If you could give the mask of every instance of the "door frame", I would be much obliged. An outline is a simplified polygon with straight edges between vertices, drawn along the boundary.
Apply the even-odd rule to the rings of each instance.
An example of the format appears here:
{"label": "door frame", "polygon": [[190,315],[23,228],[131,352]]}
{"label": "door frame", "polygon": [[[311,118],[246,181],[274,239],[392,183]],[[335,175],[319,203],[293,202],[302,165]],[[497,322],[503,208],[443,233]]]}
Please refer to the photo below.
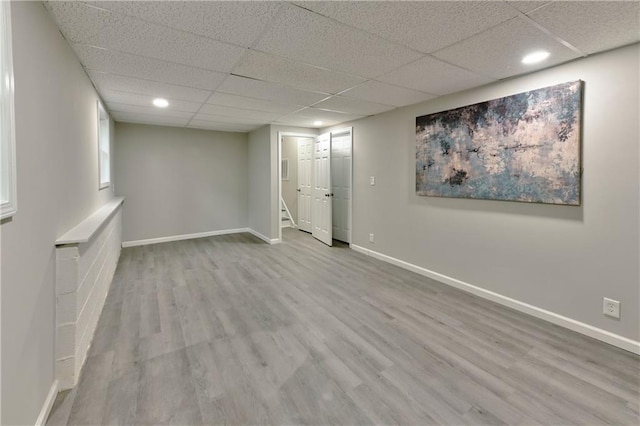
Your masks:
{"label": "door frame", "polygon": [[314,139],[318,136],[317,134],[296,132],[278,131],[277,134],[277,166],[278,188],[276,196],[277,196],[277,202],[276,204],[278,207],[277,213],[278,217],[278,241],[282,242],[282,234],[281,217],[280,219],[281,212],[280,201],[282,197],[282,185],[281,172],[282,150],[282,141],[283,137],[294,137],[309,138]]}
{"label": "door frame", "polygon": [[[353,126],[347,126],[338,128],[329,132],[331,137],[332,137],[334,133],[337,134],[349,133],[351,141],[350,150],[350,154],[349,169],[350,167],[349,181],[350,195],[348,205],[349,238],[349,246],[351,249],[353,242],[353,201],[354,193],[353,176],[354,172],[353,167],[354,149]],[[330,145],[330,150],[332,147]]]}
{"label": "door frame", "polygon": [[[278,189],[276,194],[277,198],[275,205],[278,206],[276,211],[279,219],[281,207],[280,206],[280,200],[282,196],[281,164],[282,156],[282,137],[298,137],[311,138],[315,140],[318,134],[298,132],[281,131],[277,131],[277,175]],[[348,217],[350,227],[349,232],[349,247],[352,248],[353,242],[353,210],[354,186],[354,170],[353,166],[354,162],[354,137],[353,126],[346,126],[344,127],[339,127],[333,130],[329,130],[329,133],[339,133],[350,132],[351,138],[350,181],[351,196],[348,204],[349,208]],[[278,221],[278,242],[282,242],[282,229],[280,221]]]}

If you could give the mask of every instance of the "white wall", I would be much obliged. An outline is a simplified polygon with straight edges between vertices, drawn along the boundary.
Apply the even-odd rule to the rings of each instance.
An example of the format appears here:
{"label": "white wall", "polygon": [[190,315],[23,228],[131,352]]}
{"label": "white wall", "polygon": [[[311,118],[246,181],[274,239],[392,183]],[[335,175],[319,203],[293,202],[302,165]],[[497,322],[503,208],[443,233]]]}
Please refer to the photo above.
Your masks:
{"label": "white wall", "polygon": [[[521,77],[463,92],[354,122],[353,244],[378,252],[636,341],[640,340],[639,209],[639,50],[638,44]],[[584,80],[583,153],[583,175],[582,207],[575,207],[492,201],[421,197],[415,195],[415,117],[577,79]],[[622,302],[622,317],[618,320],[602,316],[602,297],[612,298]],[[368,233],[375,233],[375,244],[368,243]],[[368,184],[372,174],[376,177],[375,187]]]}
{"label": "white wall", "polygon": [[123,209],[123,241],[127,242],[189,234],[228,230],[247,227],[248,194],[247,189],[248,143],[246,134],[123,123],[116,123],[114,168],[116,193],[126,198]]}
{"label": "white wall", "polygon": [[2,296],[1,305],[2,371],[2,424],[34,424],[54,381],[55,277],[55,240],[113,197],[111,189],[98,191],[98,169],[96,93],[75,56],[40,2],[11,2],[15,87],[18,211],[15,216],[0,225],[2,252],[1,266]]}
{"label": "white wall", "polygon": [[281,149],[282,155],[282,159],[288,159],[289,165],[289,180],[282,180],[282,195],[296,224],[298,221],[297,207],[298,197],[298,176],[297,172],[298,166],[298,138],[294,137],[284,137]]}

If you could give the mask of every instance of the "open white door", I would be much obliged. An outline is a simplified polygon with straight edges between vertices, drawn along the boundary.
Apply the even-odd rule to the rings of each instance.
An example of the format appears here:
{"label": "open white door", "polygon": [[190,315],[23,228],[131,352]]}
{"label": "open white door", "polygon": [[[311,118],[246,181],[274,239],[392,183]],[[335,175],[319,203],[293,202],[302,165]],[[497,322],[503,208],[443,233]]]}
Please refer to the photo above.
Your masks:
{"label": "open white door", "polygon": [[350,213],[351,203],[351,168],[352,136],[351,127],[341,131],[331,132],[331,180],[333,197],[332,201],[333,207],[333,213],[332,217],[333,227],[332,233],[334,239],[348,243],[350,243],[351,231],[351,217]]}
{"label": "open white door", "polygon": [[298,143],[298,229],[312,233],[312,223],[311,219],[312,211],[312,165],[314,138],[299,138]]}
{"label": "open white door", "polygon": [[314,166],[314,172],[313,187],[312,236],[330,246],[332,245],[332,205],[331,182],[331,141],[330,134],[326,133],[317,137],[314,142],[313,152]]}

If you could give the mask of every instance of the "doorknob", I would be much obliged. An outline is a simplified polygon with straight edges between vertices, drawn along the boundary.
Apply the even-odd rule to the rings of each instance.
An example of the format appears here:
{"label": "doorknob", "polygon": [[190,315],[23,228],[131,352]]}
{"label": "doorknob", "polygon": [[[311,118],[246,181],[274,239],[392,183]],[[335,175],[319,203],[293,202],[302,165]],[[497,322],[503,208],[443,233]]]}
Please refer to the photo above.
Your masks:
{"label": "doorknob", "polygon": [[300,190],[298,187],[297,192],[301,192],[301,188]]}

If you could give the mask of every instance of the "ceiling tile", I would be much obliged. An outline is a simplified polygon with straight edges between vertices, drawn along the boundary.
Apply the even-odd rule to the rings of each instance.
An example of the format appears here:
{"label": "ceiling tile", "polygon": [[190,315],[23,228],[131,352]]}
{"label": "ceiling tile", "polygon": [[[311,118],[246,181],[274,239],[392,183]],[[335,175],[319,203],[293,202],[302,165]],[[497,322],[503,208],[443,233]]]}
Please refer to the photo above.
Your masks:
{"label": "ceiling tile", "polygon": [[319,120],[323,122],[322,126],[329,126],[349,121],[354,121],[365,117],[363,115],[345,114],[313,108],[306,108],[302,110],[279,118],[277,121],[281,123],[313,127],[318,127],[313,125],[314,121]]}
{"label": "ceiling tile", "polygon": [[233,117],[221,115],[198,113],[193,118],[193,120],[211,122],[216,122],[236,124],[253,125],[263,125],[267,123],[264,120],[260,119],[253,119],[246,116],[240,117]]}
{"label": "ceiling tile", "polygon": [[409,88],[439,95],[447,94],[482,85],[492,81],[491,79],[468,71],[427,56],[418,61],[411,63],[380,77],[379,80],[390,83]]}
{"label": "ceiling tile", "polygon": [[373,102],[389,104],[398,107],[414,104],[435,98],[435,95],[425,93],[375,81],[369,81],[340,94],[341,96],[363,100]]}
{"label": "ceiling tile", "polygon": [[205,102],[209,96],[210,92],[203,90],[163,83],[103,73],[92,71],[87,72],[91,79],[96,85],[99,91],[105,90],[113,90],[123,92],[128,92],[157,97],[161,97],[194,102]]}
{"label": "ceiling tile", "polygon": [[186,118],[170,117],[157,115],[132,113],[116,112],[112,112],[110,115],[115,121],[120,122],[138,123],[145,124],[150,124],[163,126],[182,127],[186,126],[190,119]]}
{"label": "ceiling tile", "polygon": [[217,105],[227,106],[252,110],[274,112],[282,114],[285,114],[293,112],[301,108],[301,106],[295,105],[288,105],[265,100],[216,92],[209,99],[206,103]]}
{"label": "ceiling tile", "polygon": [[200,113],[214,115],[243,118],[263,121],[267,122],[275,119],[283,114],[272,112],[268,112],[243,109],[226,106],[208,104],[204,104],[200,109]]}
{"label": "ceiling tile", "polygon": [[395,106],[388,105],[339,96],[333,96],[333,97],[313,105],[313,107],[323,109],[350,114],[366,116],[381,113],[395,108]]}
{"label": "ceiling tile", "polygon": [[375,77],[419,58],[420,54],[412,50],[356,29],[351,28],[301,8],[290,5],[276,18],[275,23],[257,43],[255,49],[271,53],[294,60],[330,69],[367,77]]}
{"label": "ceiling tile", "polygon": [[195,114],[191,112],[178,111],[165,108],[159,109],[161,108],[140,106],[111,102],[107,102],[107,109],[111,112],[129,113],[138,114],[148,114],[166,117],[185,118],[190,118]]}
{"label": "ceiling tile", "polygon": [[47,2],[46,6],[51,12],[66,38],[71,42],[85,44],[153,58],[216,71],[229,72],[241,57],[246,49],[145,21],[81,3],[71,2]]}
{"label": "ceiling tile", "polygon": [[332,93],[336,93],[366,81],[362,78],[331,71],[279,58],[258,51],[249,51],[233,71],[234,75],[238,75],[273,82],[285,84],[302,89]]}
{"label": "ceiling tile", "polygon": [[292,126],[308,128],[319,128],[327,126],[332,126],[340,123],[337,122],[323,121],[322,125],[318,126],[314,124],[315,119],[307,117],[297,117],[288,115],[283,117],[273,124]]}
{"label": "ceiling tile", "polygon": [[202,120],[192,120],[187,127],[192,128],[210,130],[229,132],[237,132],[246,133],[256,129],[263,126],[262,124],[254,125],[236,124],[232,124],[228,122],[200,121]]}
{"label": "ceiling tile", "polygon": [[[544,68],[576,58],[578,54],[569,49],[521,18],[516,18],[462,42],[437,52],[433,55],[448,62],[481,74],[497,78],[504,78]],[[549,59],[538,64],[532,65],[525,65],[521,63],[522,57],[534,50],[548,50],[551,54]]]}
{"label": "ceiling tile", "polygon": [[[152,102],[155,96],[135,94],[136,93],[123,92],[112,90],[101,90],[100,94],[103,100],[108,103],[115,103],[135,106],[146,107],[151,111],[157,110],[157,107],[152,106]],[[182,101],[169,98],[169,106],[165,109],[176,111],[192,112],[197,112],[202,104],[201,102],[196,102]]]}
{"label": "ceiling tile", "polygon": [[521,12],[526,13],[534,10],[543,6],[552,3],[549,1],[535,1],[519,0],[514,1],[507,1],[508,4]]}
{"label": "ceiling tile", "polygon": [[89,3],[114,12],[121,13],[214,39],[247,47],[251,45],[277,13],[281,6],[278,2],[245,1],[241,2],[227,1],[208,2],[204,1],[98,1]]}
{"label": "ceiling tile", "polygon": [[223,81],[227,74],[173,63],[159,60],[81,44],[74,44],[73,48],[81,62],[88,69],[127,76],[209,90],[214,90]]}
{"label": "ceiling tile", "polygon": [[43,4],[49,11],[68,41],[73,42],[79,42],[99,38],[101,33],[108,31],[108,28],[116,25],[117,19],[115,15],[96,7],[90,7],[80,2],[66,1],[44,1]]}
{"label": "ceiling tile", "polygon": [[577,1],[573,2],[554,2],[529,14],[530,17],[545,28],[582,51],[589,54],[629,44],[640,41],[640,2],[636,1],[626,2]]}
{"label": "ceiling tile", "polygon": [[493,1],[380,1],[310,1],[306,2],[295,2],[306,8],[339,21],[424,52],[429,53],[462,40],[516,16],[517,12],[503,2]]}
{"label": "ceiling tile", "polygon": [[236,76],[230,76],[218,87],[217,91],[224,93],[250,97],[276,102],[299,105],[309,105],[319,101],[327,97],[327,94],[295,89],[284,85]]}

